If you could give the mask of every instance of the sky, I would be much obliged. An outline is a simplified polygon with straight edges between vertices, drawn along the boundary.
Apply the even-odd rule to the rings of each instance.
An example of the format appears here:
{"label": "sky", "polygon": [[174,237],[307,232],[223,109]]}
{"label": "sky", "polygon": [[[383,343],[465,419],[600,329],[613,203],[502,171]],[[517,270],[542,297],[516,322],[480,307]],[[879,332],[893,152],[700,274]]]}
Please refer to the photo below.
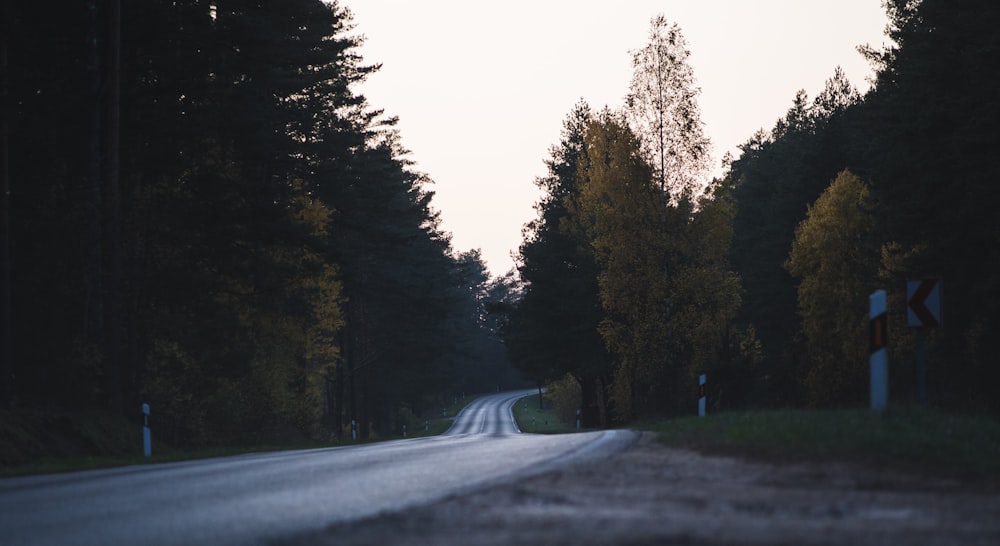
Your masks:
{"label": "sky", "polygon": [[354,14],[355,34],[366,38],[359,51],[366,63],[382,63],[382,69],[357,88],[373,106],[400,118],[398,129],[416,169],[433,179],[434,204],[457,252],[479,248],[492,274],[501,275],[515,266],[511,256],[522,242],[522,227],[537,216],[534,206],[541,196],[534,179],[544,175],[550,147],[558,143],[563,121],[577,102],[583,98],[594,110],[622,107],[631,76],[631,52],[647,44],[650,19],[659,13],[679,25],[689,45],[704,129],[713,146],[713,165],[720,165],[724,152],[739,157],[738,145],[747,141],[758,129],[768,130],[787,111],[800,88],[814,98],[839,65],[862,93],[874,73],[855,48],[865,43],[879,48],[889,42],[884,33],[887,19],[880,0],[508,0],[497,2],[474,0],[340,0]]}

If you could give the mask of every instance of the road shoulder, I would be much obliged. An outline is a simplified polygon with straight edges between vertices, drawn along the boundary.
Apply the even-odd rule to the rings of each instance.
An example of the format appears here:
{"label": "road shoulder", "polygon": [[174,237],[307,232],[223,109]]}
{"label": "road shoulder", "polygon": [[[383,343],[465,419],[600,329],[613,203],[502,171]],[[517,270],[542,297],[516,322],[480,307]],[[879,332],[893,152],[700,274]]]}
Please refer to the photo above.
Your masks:
{"label": "road shoulder", "polygon": [[706,544],[888,544],[1000,544],[1000,493],[991,486],[843,464],[787,461],[780,464],[707,455],[663,447],[647,432],[630,449],[613,457],[583,462],[401,512],[331,526],[319,532],[295,537],[278,544],[565,544],[654,543]]}

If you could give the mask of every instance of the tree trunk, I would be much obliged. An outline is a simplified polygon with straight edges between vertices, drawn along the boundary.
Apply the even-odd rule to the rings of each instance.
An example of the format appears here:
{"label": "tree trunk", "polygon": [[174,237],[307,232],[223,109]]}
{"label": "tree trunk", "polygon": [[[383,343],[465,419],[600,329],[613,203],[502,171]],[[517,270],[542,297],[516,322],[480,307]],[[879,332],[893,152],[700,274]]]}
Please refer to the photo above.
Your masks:
{"label": "tree trunk", "polygon": [[9,127],[11,112],[9,108],[8,53],[9,32],[11,12],[8,2],[3,2],[0,33],[0,87],[0,138],[0,408],[10,408],[13,396],[12,329],[12,308],[9,203],[10,194],[9,185]]}
{"label": "tree trunk", "polygon": [[343,429],[344,397],[346,391],[344,377],[344,367],[343,360],[338,365],[336,371],[336,378],[335,382],[336,386],[334,393],[335,398],[334,402],[332,428],[339,439],[342,433]]}
{"label": "tree trunk", "polygon": [[119,164],[120,90],[120,0],[108,0],[106,58],[104,65],[105,140],[104,165],[106,186],[104,220],[104,255],[106,259],[105,268],[108,276],[104,285],[104,322],[106,329],[104,354],[111,411],[123,414],[121,319],[121,284],[122,270],[120,246],[120,203]]}
{"label": "tree trunk", "polygon": [[90,122],[90,133],[88,141],[86,192],[85,202],[88,232],[85,240],[86,248],[86,262],[84,268],[84,275],[86,291],[86,308],[83,332],[87,344],[93,347],[102,347],[104,342],[103,328],[102,249],[102,185],[101,181],[102,167],[101,163],[102,125],[102,103],[101,98],[102,78],[100,48],[101,38],[98,1],[90,0],[87,7],[88,18],[87,62],[90,84],[89,92]]}
{"label": "tree trunk", "polygon": [[588,428],[594,428],[598,426],[599,416],[599,411],[597,397],[597,381],[596,377],[584,376],[577,379],[581,390],[581,416],[580,414],[581,426]]}

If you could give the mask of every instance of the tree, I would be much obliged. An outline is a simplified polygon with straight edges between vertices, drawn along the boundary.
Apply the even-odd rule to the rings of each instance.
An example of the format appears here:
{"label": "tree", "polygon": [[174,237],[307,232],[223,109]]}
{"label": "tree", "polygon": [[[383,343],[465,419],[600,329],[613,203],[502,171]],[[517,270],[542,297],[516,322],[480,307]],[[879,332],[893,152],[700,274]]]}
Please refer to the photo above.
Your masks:
{"label": "tree", "polygon": [[536,206],[539,216],[525,227],[518,268],[522,285],[520,297],[510,312],[504,335],[513,365],[539,385],[559,379],[568,374],[580,385],[582,420],[585,426],[606,426],[610,419],[607,393],[610,383],[611,364],[598,330],[602,315],[598,292],[598,269],[592,249],[574,214],[581,193],[580,164],[586,152],[585,134],[592,117],[589,106],[581,100],[564,120],[561,141],[550,149],[550,157],[546,162],[549,173],[535,182],[545,193]]}
{"label": "tree", "polygon": [[696,201],[707,191],[707,178],[710,144],[704,135],[697,100],[700,91],[695,85],[694,71],[688,62],[690,54],[678,24],[670,25],[662,14],[652,18],[648,44],[632,53],[633,74],[625,109],[632,128],[640,140],[643,152],[648,162],[657,168],[661,195],[665,206],[668,201],[676,202],[682,195]]}
{"label": "tree", "polygon": [[5,2],[0,9],[1,20],[0,25],[0,87],[0,235],[0,292],[0,408],[10,408],[13,394],[12,381],[12,324],[10,242],[9,197],[9,118],[8,101],[9,85],[7,80],[8,66],[9,23],[12,15],[9,3]]}
{"label": "tree", "polygon": [[741,281],[728,262],[733,235],[732,222],[735,211],[727,186],[717,186],[714,195],[703,197],[696,208],[686,200],[668,210],[668,229],[666,234],[667,260],[672,274],[669,285],[670,311],[668,322],[668,337],[670,360],[678,363],[676,369],[666,369],[661,396],[663,410],[681,412],[689,411],[699,375],[706,372],[711,378],[711,398],[716,406],[721,406],[723,393],[728,401],[745,401],[751,388],[745,378],[752,376],[753,355],[740,345],[742,339],[749,334],[735,330],[732,325],[741,303]]}
{"label": "tree", "polygon": [[617,418],[623,421],[631,420],[654,404],[654,397],[662,385],[663,374],[658,369],[675,367],[677,363],[669,361],[667,346],[667,280],[663,274],[666,255],[661,192],[655,184],[638,139],[621,118],[606,110],[587,126],[585,148],[580,165],[580,193],[576,221],[592,248],[599,268],[598,283],[601,305],[604,315],[599,328],[605,344],[615,361],[612,401]]}
{"label": "tree", "polygon": [[[292,0],[265,8],[254,1],[178,2],[155,0],[121,11],[121,161],[118,187],[114,182],[114,93],[108,90],[106,31],[114,26],[116,0],[94,1],[51,13],[32,2],[5,3],[4,25],[11,27],[4,121],[20,138],[10,142],[9,186],[18,206],[9,206],[9,240],[12,298],[11,369],[13,403],[89,408],[115,406],[119,396],[133,415],[141,397],[154,405],[161,432],[179,442],[266,441],[266,435],[291,428],[318,436],[322,424],[338,432],[337,421],[348,414],[389,433],[398,406],[423,402],[453,385],[446,357],[458,341],[444,325],[458,315],[457,277],[447,237],[440,230],[425,176],[412,170],[390,119],[353,90],[376,67],[361,62],[348,11],[335,2]],[[125,354],[118,388],[116,355]],[[49,40],[50,32],[67,39]]]}
{"label": "tree", "polygon": [[798,226],[786,267],[800,282],[797,289],[799,314],[802,321],[802,334],[807,342],[808,365],[805,380],[808,402],[813,405],[833,405],[862,402],[866,399],[867,371],[867,298],[873,289],[878,270],[879,244],[872,238],[875,214],[869,189],[857,176],[846,170],[841,172],[808,211],[806,219]]}
{"label": "tree", "polygon": [[509,276],[492,279],[481,256],[481,250],[476,250],[458,253],[455,257],[455,284],[453,288],[458,312],[453,313],[449,318],[447,328],[455,339],[455,348],[446,358],[455,361],[449,367],[455,370],[451,382],[455,391],[467,393],[492,391],[501,387],[509,388],[519,384],[508,361],[501,333],[509,308],[514,299],[513,279]]}
{"label": "tree", "polygon": [[[930,399],[943,405],[1000,411],[996,385],[1000,384],[1000,371],[995,364],[993,334],[1000,326],[1000,256],[996,212],[1000,199],[1000,167],[994,154],[1000,143],[1000,101],[995,90],[1000,88],[1000,48],[992,31],[1000,22],[1000,4],[983,0],[945,1],[940,0],[886,1],[891,45],[883,50],[866,50],[878,70],[872,90],[859,110],[861,153],[874,200],[884,204],[878,228],[904,255],[895,282],[932,276],[944,278],[948,289],[948,323],[931,338],[929,375]],[[933,365],[934,361],[949,363],[947,367]]]}
{"label": "tree", "polygon": [[763,352],[761,396],[757,403],[771,405],[797,404],[801,401],[799,348],[794,342],[797,329],[795,283],[784,266],[796,227],[804,218],[808,205],[814,202],[839,171],[856,162],[856,106],[860,98],[838,68],[814,100],[810,101],[804,91],[798,92],[786,115],[777,121],[771,131],[760,131],[741,146],[741,156],[731,163],[726,179],[736,206],[731,262],[742,281],[745,291],[738,319],[743,328],[753,327],[759,336]]}

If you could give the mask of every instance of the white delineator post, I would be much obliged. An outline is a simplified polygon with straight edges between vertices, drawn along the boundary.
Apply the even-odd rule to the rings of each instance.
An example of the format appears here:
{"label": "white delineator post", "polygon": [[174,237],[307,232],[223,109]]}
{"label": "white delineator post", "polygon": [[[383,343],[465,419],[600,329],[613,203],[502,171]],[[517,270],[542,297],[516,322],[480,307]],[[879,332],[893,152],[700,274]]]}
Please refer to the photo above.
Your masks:
{"label": "white delineator post", "polygon": [[870,295],[870,394],[871,412],[881,414],[886,411],[888,400],[888,368],[886,302],[886,290],[878,290]]}
{"label": "white delineator post", "polygon": [[704,417],[706,413],[706,386],[707,375],[702,373],[699,377],[699,389],[698,412],[699,417]]}
{"label": "white delineator post", "polygon": [[149,457],[151,456],[151,432],[149,426],[149,422],[150,408],[148,403],[142,403],[142,410],[144,415],[143,434],[143,444],[144,456]]}

